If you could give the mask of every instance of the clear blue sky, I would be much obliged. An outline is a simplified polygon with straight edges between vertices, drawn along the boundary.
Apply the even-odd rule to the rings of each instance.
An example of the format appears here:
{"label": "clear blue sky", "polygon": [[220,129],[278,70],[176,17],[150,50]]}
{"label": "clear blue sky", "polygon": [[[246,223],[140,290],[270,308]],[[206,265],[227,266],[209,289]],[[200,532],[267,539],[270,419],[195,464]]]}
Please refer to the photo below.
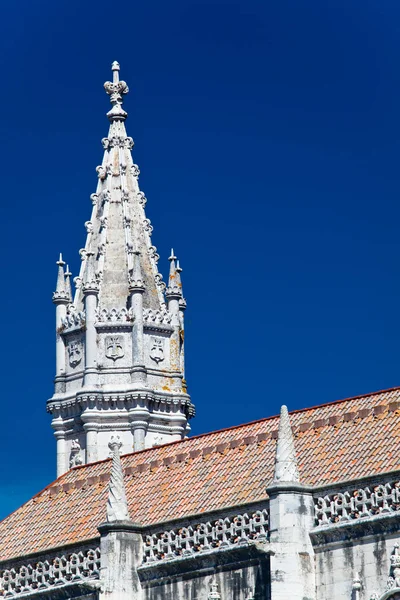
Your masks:
{"label": "clear blue sky", "polygon": [[23,0],[3,5],[0,29],[1,92],[0,103],[2,226],[0,245],[2,269],[1,318],[1,446],[0,515],[5,515],[52,480],[55,474],[55,444],[44,402],[51,396],[54,371],[54,308],[50,299],[56,282],[56,257],[61,250],[76,274],[96,179],[95,167],[102,161],[101,138],[107,134],[108,99],[101,86],[111,77],[110,63],[117,59],[131,90],[125,101],[128,133],[135,139],[135,160],[141,168],[140,184],[148,199],[148,214],[154,226],[153,240],[159,251],[165,276],[171,244],[181,260],[187,309],[187,380],[197,411],[192,433],[199,433],[276,414],[282,402],[295,409],[400,384],[400,236],[399,232],[400,144],[400,5],[398,1],[339,0],[279,1],[184,0],[133,2]]}

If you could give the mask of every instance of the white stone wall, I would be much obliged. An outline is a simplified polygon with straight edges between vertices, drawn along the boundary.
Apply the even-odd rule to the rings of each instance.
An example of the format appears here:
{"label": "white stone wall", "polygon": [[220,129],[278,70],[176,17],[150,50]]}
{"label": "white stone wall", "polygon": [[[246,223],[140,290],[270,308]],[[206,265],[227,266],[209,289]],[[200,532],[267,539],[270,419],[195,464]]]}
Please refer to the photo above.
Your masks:
{"label": "white stone wall", "polygon": [[[384,593],[390,572],[390,558],[395,544],[400,538],[400,534],[387,536],[381,534],[354,541],[346,541],[334,543],[325,548],[317,548],[315,554],[317,593],[317,600],[351,600],[353,582],[358,572],[362,586],[361,598],[369,600],[373,593],[378,593],[378,598]],[[369,526],[366,522],[366,533]]]}

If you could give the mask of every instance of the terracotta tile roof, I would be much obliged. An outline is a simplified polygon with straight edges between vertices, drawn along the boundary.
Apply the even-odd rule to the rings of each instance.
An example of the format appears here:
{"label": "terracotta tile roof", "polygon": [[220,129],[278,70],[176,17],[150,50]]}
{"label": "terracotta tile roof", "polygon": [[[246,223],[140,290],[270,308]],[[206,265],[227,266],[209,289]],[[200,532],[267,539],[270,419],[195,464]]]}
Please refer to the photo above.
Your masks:
{"label": "terracotta tile roof", "polygon": [[[133,519],[147,525],[259,500],[266,497],[265,485],[272,480],[278,421],[278,416],[257,421],[123,456],[123,462],[130,513]],[[315,485],[350,479],[400,469],[400,387],[372,394],[348,399],[291,413],[291,419],[296,438],[295,443],[302,482]],[[105,518],[105,513],[110,461],[106,460],[73,469],[58,479],[0,523],[0,561],[97,537],[97,527]]]}

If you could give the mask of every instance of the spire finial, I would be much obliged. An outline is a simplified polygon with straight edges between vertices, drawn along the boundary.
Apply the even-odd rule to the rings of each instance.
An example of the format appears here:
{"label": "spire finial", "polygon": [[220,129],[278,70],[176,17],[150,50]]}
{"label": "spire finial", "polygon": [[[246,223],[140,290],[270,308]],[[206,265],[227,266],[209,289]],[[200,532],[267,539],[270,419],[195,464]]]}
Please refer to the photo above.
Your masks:
{"label": "spire finial", "polygon": [[179,298],[182,296],[180,278],[179,263],[177,268],[176,262],[177,258],[174,253],[173,249],[171,249],[171,254],[168,260],[170,261],[170,267],[168,287],[166,291],[166,297],[172,298],[174,297]]}
{"label": "spire finial", "polygon": [[56,263],[58,266],[58,272],[57,279],[56,290],[53,294],[53,302],[62,304],[69,302],[69,298],[67,290],[66,291],[65,280],[64,267],[65,263],[62,258],[62,254],[60,253],[59,259]]}
{"label": "spire finial", "polygon": [[276,448],[276,452],[274,476],[274,482],[299,482],[300,480],[294,444],[293,432],[291,426],[287,407],[284,404],[281,408],[278,435],[278,439]]}
{"label": "spire finial", "polygon": [[66,266],[65,277],[65,288],[69,298],[69,301],[72,302],[72,295],[71,282],[71,278],[72,274],[69,269],[69,265]]}
{"label": "spire finial", "polygon": [[122,108],[123,96],[129,92],[129,88],[125,81],[120,81],[119,76],[120,67],[119,62],[115,61],[112,64],[113,82],[107,81],[104,85],[105,91],[110,97],[110,101],[114,107],[107,113],[107,115],[110,121],[119,120],[125,120],[128,114]]}
{"label": "spire finial", "polygon": [[107,522],[124,521],[130,520],[127,503],[124,482],[124,478],[120,456],[120,449],[122,446],[119,436],[112,436],[108,445],[112,453],[112,462],[109,486],[109,491],[107,503]]}

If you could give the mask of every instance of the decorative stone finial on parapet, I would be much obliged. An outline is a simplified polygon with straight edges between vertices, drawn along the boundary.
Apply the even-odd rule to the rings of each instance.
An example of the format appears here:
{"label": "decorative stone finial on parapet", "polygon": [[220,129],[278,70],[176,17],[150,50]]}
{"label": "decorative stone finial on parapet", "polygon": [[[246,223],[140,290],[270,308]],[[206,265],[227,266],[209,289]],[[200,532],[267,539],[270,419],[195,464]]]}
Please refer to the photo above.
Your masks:
{"label": "decorative stone finial on parapet", "polygon": [[180,289],[181,293],[181,297],[179,300],[179,308],[182,312],[186,309],[187,305],[185,298],[183,296],[183,291],[182,287],[181,276],[182,268],[181,268],[179,260],[177,260],[176,268],[176,272],[177,284]]}
{"label": "decorative stone finial on parapet", "polygon": [[65,286],[66,292],[69,298],[69,302],[72,302],[72,295],[71,280],[72,274],[69,269],[69,265],[66,266],[65,277]]}
{"label": "decorative stone finial on parapet", "polygon": [[104,87],[106,92],[110,97],[110,101],[114,107],[106,114],[110,121],[119,120],[124,120],[128,117],[126,111],[122,109],[123,96],[129,92],[129,88],[125,81],[119,81],[120,64],[115,60],[112,64],[113,82],[105,82]]}
{"label": "decorative stone finial on parapet", "polygon": [[166,297],[169,299],[178,299],[182,298],[182,290],[180,274],[181,270],[179,265],[177,269],[176,257],[174,253],[173,249],[171,249],[171,255],[168,260],[170,261],[170,269],[168,286],[166,292]]}
{"label": "decorative stone finial on parapet", "polygon": [[216,581],[213,581],[210,586],[210,590],[211,590],[208,595],[208,600],[220,600],[221,598],[221,596],[218,590],[218,585]]}
{"label": "decorative stone finial on parapet", "polygon": [[299,482],[300,480],[294,444],[294,439],[287,407],[284,404],[281,408],[276,453],[274,475],[273,483],[286,482]]}
{"label": "decorative stone finial on parapet", "polygon": [[112,463],[107,504],[107,523],[111,523],[117,521],[130,521],[124,483],[124,478],[120,456],[120,448],[123,446],[118,436],[112,436],[109,446],[112,453]]}
{"label": "decorative stone finial on parapet", "polygon": [[352,589],[353,594],[352,599],[353,600],[360,600],[360,595],[362,587],[362,582],[360,576],[360,575],[357,571],[353,580]]}
{"label": "decorative stone finial on parapet", "polygon": [[57,279],[56,290],[53,294],[53,302],[56,304],[64,304],[69,302],[69,297],[66,289],[65,280],[65,276],[64,269],[65,263],[62,258],[62,254],[60,253],[59,259],[56,264],[58,265],[58,274]]}

